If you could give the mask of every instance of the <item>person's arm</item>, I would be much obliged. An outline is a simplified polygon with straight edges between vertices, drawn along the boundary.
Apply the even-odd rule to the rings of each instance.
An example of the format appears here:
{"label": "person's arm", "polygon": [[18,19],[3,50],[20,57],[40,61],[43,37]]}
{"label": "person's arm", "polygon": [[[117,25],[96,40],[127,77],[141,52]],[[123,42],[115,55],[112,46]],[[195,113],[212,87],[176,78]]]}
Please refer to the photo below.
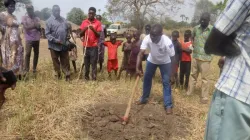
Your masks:
{"label": "person's arm", "polygon": [[143,50],[141,49],[137,57],[136,70],[137,75],[142,76],[142,70],[141,72],[140,68],[142,64],[142,61],[146,50]]}
{"label": "person's arm", "polygon": [[104,28],[104,35],[106,39],[107,37],[107,30],[108,29]]}
{"label": "person's arm", "polygon": [[165,43],[168,55],[170,56],[168,57],[171,57],[175,56],[175,50],[174,45],[173,45],[171,40],[168,38],[166,40],[165,38]]}
{"label": "person's arm", "polygon": [[28,23],[25,17],[22,17],[22,24],[24,29],[27,30],[31,30],[36,28],[36,24],[33,22]]}
{"label": "person's arm", "polygon": [[192,50],[188,48],[183,48],[182,51],[186,52],[191,54],[192,52]]}
{"label": "person's arm", "polygon": [[236,36],[234,33],[236,30],[240,28],[246,19],[248,15],[250,7],[250,1],[248,0],[236,0],[232,1],[228,1],[227,6],[223,12],[219,17],[215,24],[215,26],[212,30],[205,44],[205,52],[208,54],[212,54],[224,56],[235,56],[239,54],[240,54],[240,49],[234,44],[234,40]]}
{"label": "person's arm", "polygon": [[92,25],[89,26],[90,30],[92,30],[97,37],[101,37],[100,36],[102,29],[101,23],[97,25],[97,29],[95,30]]}
{"label": "person's arm", "polygon": [[126,43],[124,43],[122,48],[122,52],[126,51],[125,46],[126,48]]}
{"label": "person's arm", "polygon": [[61,43],[61,41],[57,39],[52,35],[51,30],[51,26],[48,22],[47,20],[45,30],[45,35],[48,40],[49,41],[55,43]]}
{"label": "person's arm", "polygon": [[88,27],[84,27],[79,34],[81,38],[82,37],[85,36],[85,32],[87,31]]}
{"label": "person's arm", "polygon": [[148,38],[147,37],[145,38],[144,39],[141,44],[140,51],[137,57],[136,70],[137,75],[142,76],[142,70],[141,72],[140,68],[142,64],[142,61],[147,48],[148,48]]}
{"label": "person's arm", "polygon": [[80,38],[84,36],[85,36],[85,32],[87,31],[88,27],[89,26],[86,26],[84,21],[83,21],[80,27],[81,30],[79,34]]}
{"label": "person's arm", "polygon": [[122,45],[123,41],[122,40],[118,40],[118,46],[117,44],[118,47]]}

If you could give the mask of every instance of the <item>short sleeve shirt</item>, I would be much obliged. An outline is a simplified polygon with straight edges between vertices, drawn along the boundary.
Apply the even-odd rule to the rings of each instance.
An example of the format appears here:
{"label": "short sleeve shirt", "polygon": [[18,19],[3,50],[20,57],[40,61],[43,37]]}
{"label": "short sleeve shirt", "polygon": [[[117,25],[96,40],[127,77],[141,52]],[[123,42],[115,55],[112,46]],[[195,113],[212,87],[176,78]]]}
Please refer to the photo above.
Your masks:
{"label": "short sleeve shirt", "polygon": [[[24,28],[25,35],[25,39],[29,41],[39,41],[40,39],[40,32],[39,30],[35,28],[33,29],[27,30]],[[27,15],[26,15],[22,17],[22,24],[27,25],[31,25],[31,26],[35,24],[40,23],[40,19],[37,17],[32,18]]]}
{"label": "short sleeve shirt", "polygon": [[[90,47],[97,47],[98,45],[99,37],[97,37],[93,31],[89,29],[87,29],[83,38],[84,39],[83,42],[83,46]],[[88,25],[92,25],[94,29],[98,32],[102,32],[102,26],[101,22],[96,19],[92,20],[94,21],[90,21],[87,19],[83,21],[80,27],[81,30],[85,29],[83,28],[90,26]]]}
{"label": "short sleeve shirt", "polygon": [[140,49],[143,50],[149,49],[150,52],[148,57],[147,60],[152,63],[155,64],[166,64],[171,63],[171,61],[170,57],[174,56],[175,54],[174,46],[173,46],[172,42],[167,36],[163,35],[162,35],[161,39],[157,44],[153,43],[150,37],[150,35],[147,35],[144,39],[143,41]]}
{"label": "short sleeve shirt", "polygon": [[212,56],[207,54],[206,54],[204,49],[205,43],[207,39],[210,34],[211,30],[212,30],[213,26],[209,25],[203,32],[200,25],[199,25],[195,27],[194,28],[193,33],[194,39],[194,43],[193,58],[203,61],[210,61],[212,60]]}

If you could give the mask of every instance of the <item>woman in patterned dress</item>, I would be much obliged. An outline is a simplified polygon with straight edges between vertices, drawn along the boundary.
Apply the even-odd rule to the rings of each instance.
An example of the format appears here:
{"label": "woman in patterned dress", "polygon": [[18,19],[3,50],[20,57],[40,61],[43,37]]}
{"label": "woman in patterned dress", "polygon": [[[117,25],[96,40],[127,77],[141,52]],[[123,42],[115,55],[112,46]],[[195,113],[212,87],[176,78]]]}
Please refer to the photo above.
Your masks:
{"label": "woman in patterned dress", "polygon": [[23,48],[21,39],[20,35],[19,24],[16,17],[13,14],[14,10],[15,12],[15,8],[16,2],[13,0],[4,0],[4,4],[7,10],[7,11],[0,13],[0,21],[2,37],[1,42],[2,67],[13,71],[20,79],[21,74],[22,76],[23,60]]}

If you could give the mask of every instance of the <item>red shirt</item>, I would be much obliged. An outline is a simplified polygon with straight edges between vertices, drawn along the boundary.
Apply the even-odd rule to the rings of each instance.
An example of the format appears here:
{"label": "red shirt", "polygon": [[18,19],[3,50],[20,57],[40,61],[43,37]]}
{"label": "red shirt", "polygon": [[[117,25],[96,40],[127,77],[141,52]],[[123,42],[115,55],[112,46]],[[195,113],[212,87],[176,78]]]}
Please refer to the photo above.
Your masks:
{"label": "red shirt", "polygon": [[[93,31],[89,29],[87,29],[85,33],[85,36],[83,38],[83,46],[90,47],[97,47],[98,45],[99,36],[98,38]],[[98,32],[101,32],[102,31],[102,27],[101,22],[96,19],[92,20],[94,21],[90,21],[87,19],[83,21],[80,27],[81,30],[85,29],[83,28],[90,26],[88,25],[92,25],[94,29]],[[85,37],[88,37],[88,42],[85,41],[87,41]]]}
{"label": "red shirt", "polygon": [[[184,51],[182,51],[182,56],[181,61],[191,61],[191,54]],[[191,41],[187,42],[182,42],[181,45],[182,43],[182,48],[185,49],[189,48],[189,46],[193,44],[192,43]]]}
{"label": "red shirt", "polygon": [[108,49],[108,60],[112,60],[117,59],[117,49],[122,43],[122,41],[117,40],[115,44],[114,44],[110,41],[108,41],[104,42],[104,44]]}

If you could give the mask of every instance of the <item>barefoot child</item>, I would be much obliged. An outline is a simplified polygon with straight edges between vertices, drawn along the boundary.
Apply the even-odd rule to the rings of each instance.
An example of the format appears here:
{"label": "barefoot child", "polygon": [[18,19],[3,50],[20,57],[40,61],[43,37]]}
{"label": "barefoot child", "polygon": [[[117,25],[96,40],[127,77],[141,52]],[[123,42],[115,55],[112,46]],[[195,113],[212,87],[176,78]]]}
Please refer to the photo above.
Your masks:
{"label": "barefoot child", "polygon": [[127,78],[128,70],[127,72],[128,68],[128,61],[130,56],[131,50],[132,40],[132,36],[131,34],[127,34],[126,36],[127,42],[126,41],[123,45],[122,52],[123,50],[123,58],[121,67],[119,73],[118,78],[119,80],[122,72],[122,71],[126,70],[126,76]]}
{"label": "barefoot child", "polygon": [[[141,33],[138,31],[136,31],[133,36],[135,40],[133,41],[132,45],[131,52],[129,60],[129,68],[130,80],[134,75],[135,77],[136,71],[136,67],[137,57],[140,51],[140,47],[142,42],[140,39],[140,37]],[[142,71],[142,66],[140,66],[140,70]]]}
{"label": "barefoot child", "polygon": [[[98,62],[100,67],[99,72],[101,72],[103,67],[104,58],[105,50],[105,46],[103,44],[105,41],[106,36],[107,38],[107,33],[105,25],[102,24],[102,31],[101,31],[98,43],[98,51],[99,49],[98,54]],[[102,17],[101,15],[97,15],[96,18],[98,20],[101,22],[102,21]]]}
{"label": "barefoot child", "polygon": [[173,31],[172,34],[172,42],[174,46],[175,51],[175,55],[176,56],[172,57],[172,74],[171,81],[173,85],[174,83],[177,87],[179,85],[178,74],[178,70],[180,62],[182,50],[181,49],[181,44],[178,39],[179,37],[179,32],[177,31]]}
{"label": "barefoot child", "polygon": [[[72,48],[69,52],[69,57],[72,62],[72,63],[74,70],[75,74],[77,71],[76,67],[77,53],[77,47]],[[68,38],[67,38],[70,42],[75,44],[76,46],[76,41],[77,35],[75,29],[73,32],[72,27],[70,23],[68,23]]]}
{"label": "barefoot child", "polygon": [[110,33],[110,41],[108,41],[104,42],[104,44],[108,49],[108,57],[107,68],[109,75],[110,79],[111,77],[111,73],[113,69],[115,72],[116,77],[117,76],[118,66],[117,48],[122,44],[122,41],[118,40],[116,40],[117,36],[116,33],[112,33],[111,35]]}
{"label": "barefoot child", "polygon": [[[190,40],[192,34],[191,30],[186,30],[184,34],[184,42],[182,42],[182,53],[180,67],[180,85],[182,89],[184,86],[185,91],[186,90],[188,89],[190,73],[191,69],[191,60],[192,46],[192,42]],[[184,79],[185,77],[185,81],[184,83]]]}

